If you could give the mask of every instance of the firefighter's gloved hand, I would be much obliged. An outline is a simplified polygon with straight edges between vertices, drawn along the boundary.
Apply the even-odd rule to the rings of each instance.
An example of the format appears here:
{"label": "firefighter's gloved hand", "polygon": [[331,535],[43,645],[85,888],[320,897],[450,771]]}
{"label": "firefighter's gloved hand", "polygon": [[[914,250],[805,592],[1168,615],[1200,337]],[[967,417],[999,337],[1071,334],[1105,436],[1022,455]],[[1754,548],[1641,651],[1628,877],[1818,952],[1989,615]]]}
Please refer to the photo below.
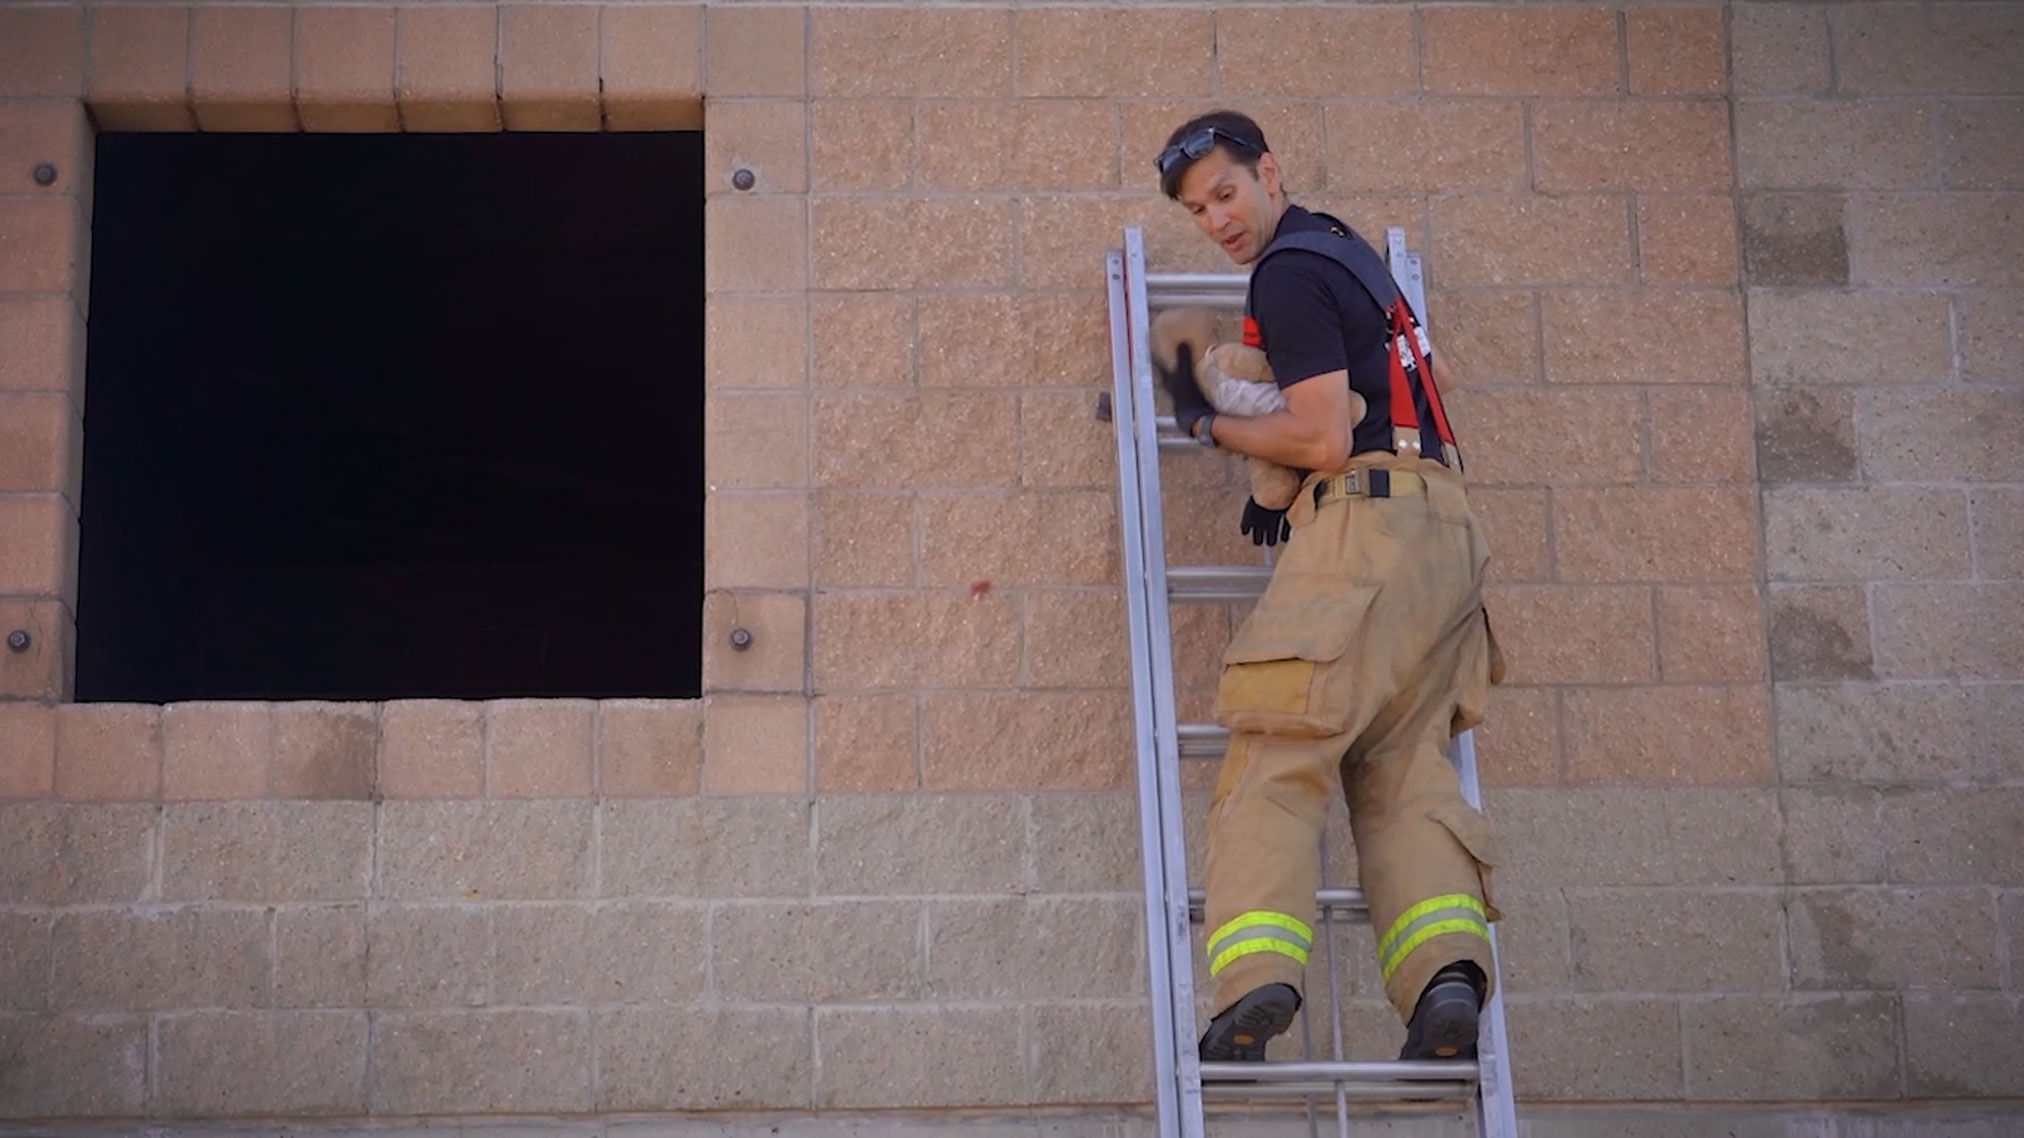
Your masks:
{"label": "firefighter's gloved hand", "polygon": [[1261,506],[1254,497],[1247,500],[1239,531],[1252,538],[1254,545],[1273,546],[1290,539],[1290,524],[1286,521],[1287,509],[1271,509]]}
{"label": "firefighter's gloved hand", "polygon": [[1155,367],[1162,384],[1172,398],[1177,424],[1183,432],[1193,438],[1195,425],[1213,408],[1201,390],[1196,376],[1192,345],[1184,342],[1177,346],[1175,367],[1170,371],[1155,362]]}

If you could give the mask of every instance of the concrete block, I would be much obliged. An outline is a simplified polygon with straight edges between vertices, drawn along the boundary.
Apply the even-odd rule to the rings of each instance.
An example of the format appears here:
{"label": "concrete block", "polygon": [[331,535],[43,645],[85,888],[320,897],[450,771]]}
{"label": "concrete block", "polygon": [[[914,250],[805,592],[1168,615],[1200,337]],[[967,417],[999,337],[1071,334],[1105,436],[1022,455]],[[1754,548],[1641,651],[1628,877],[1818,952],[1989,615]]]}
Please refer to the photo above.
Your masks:
{"label": "concrete block", "polygon": [[272,724],[269,704],[209,701],[174,704],[164,707],[161,719],[163,742],[163,794],[166,799],[237,799],[262,797],[266,793],[272,741]]}
{"label": "concrete block", "polygon": [[498,67],[499,14],[496,7],[426,5],[399,9],[397,33],[396,97],[405,131],[496,131],[502,128],[498,103]]}
{"label": "concrete block", "polygon": [[1494,586],[1488,598],[1495,631],[1512,669],[1508,678],[1513,684],[1646,684],[1656,679],[1656,637],[1650,589],[1640,586],[1554,585]]}
{"label": "concrete block", "polygon": [[[1960,318],[1961,378],[1974,383],[2005,384],[2024,369],[2024,290],[2003,290],[1958,295],[1956,301]],[[2024,148],[2013,148],[2013,153],[2024,153]]]}
{"label": "concrete block", "polygon": [[709,494],[705,502],[705,588],[805,588],[811,580],[810,505],[808,494],[797,490],[752,492],[721,490]]}
{"label": "concrete block", "polygon": [[600,98],[600,11],[590,7],[556,7],[533,4],[501,5],[498,54],[499,92],[505,128],[517,131],[596,131],[603,125]]}
{"label": "concrete block", "polygon": [[598,707],[598,776],[600,793],[608,797],[672,797],[696,793],[702,758],[703,711],[699,700],[608,700]]}
{"label": "concrete block", "polygon": [[1036,794],[1030,801],[1033,864],[1032,889],[1044,893],[1128,892],[1141,883],[1138,807],[1136,797],[1128,793],[1085,794],[1071,793]]}
{"label": "concrete block", "polygon": [[1994,901],[1986,889],[1906,889],[1866,887],[1796,890],[1789,899],[1793,981],[1796,988],[1838,990],[1946,988],[1953,989],[1997,989],[2003,986],[2004,974]]}
{"label": "concrete block", "polygon": [[386,702],[382,710],[378,760],[379,788],[388,798],[481,798],[485,791],[485,705],[469,701],[415,699]]}
{"label": "concrete block", "polygon": [[[55,716],[51,707],[40,703],[0,702],[0,801],[30,801],[49,797],[53,789],[56,748]],[[0,611],[0,621],[9,614]]]}
{"label": "concrete block", "polygon": [[1821,388],[1780,388],[1762,392],[1758,401],[1755,431],[1757,467],[1765,484],[1805,482],[1848,482],[1857,478],[1858,462],[1854,396],[1850,391]]}
{"label": "concrete block", "polygon": [[765,1004],[864,1004],[921,999],[926,986],[921,907],[915,902],[865,900],[796,905],[728,904],[717,906],[712,923],[711,959],[718,995],[731,1002]]}
{"label": "concrete block", "polygon": [[1764,500],[1768,567],[1773,580],[1928,580],[1965,578],[1970,574],[1968,497],[1962,489],[1907,487],[1867,487],[1859,489],[1778,488],[1767,491]]}
{"label": "concrete block", "polygon": [[1780,897],[1773,891],[1637,890],[1568,890],[1567,896],[1576,986],[1596,992],[1776,992],[1784,989],[1785,919]]}
{"label": "concrete block", "polygon": [[403,1009],[482,1005],[493,1002],[493,941],[490,906],[445,906],[392,905],[375,908],[368,922],[365,1002],[372,1007]]}
{"label": "concrete block", "polygon": [[0,61],[0,96],[77,96],[84,90],[85,56],[85,21],[82,9],[53,6],[25,6],[0,14]]}
{"label": "concrete block", "polygon": [[1818,787],[1792,787],[1779,792],[1785,814],[1784,851],[1787,879],[1795,884],[1864,883],[1884,882],[1886,875],[1885,840],[1881,827],[1882,797],[1877,790],[1829,783]]}
{"label": "concrete block", "polygon": [[2024,684],[1984,685],[1978,689],[1975,716],[1975,770],[1978,777],[1998,781],[2024,780]]}
{"label": "concrete block", "polygon": [[1858,994],[1809,997],[1728,996],[1689,1001],[1680,1008],[1685,1039],[1688,1098],[1697,1100],[1724,1101],[1881,1099],[1896,1097],[1899,1087],[1898,1010],[1896,997]]}
{"label": "concrete block", "polygon": [[187,1008],[252,1008],[267,1004],[270,961],[268,919],[263,911],[242,909],[191,908],[178,910],[79,910],[59,914],[53,931],[55,960],[51,983],[51,1005],[61,1010],[119,1012]]}
{"label": "concrete block", "polygon": [[1515,996],[1506,1002],[1513,1077],[1518,1094],[1526,1099],[1569,1100],[1678,1100],[1681,1095],[1680,1008],[1675,1001],[1630,998],[1534,1000]]}
{"label": "concrete block", "polygon": [[[1496,925],[1499,970],[1507,991],[1524,991],[1528,993],[1567,992],[1575,990],[1571,942],[1569,906],[1565,891],[1556,889],[1505,889],[1500,882],[1496,891],[1502,918]],[[1366,926],[1354,926],[1357,955],[1362,956],[1369,930]]]}
{"label": "concrete block", "polygon": [[1732,88],[1736,94],[1780,94],[1823,93],[1833,88],[1827,6],[1808,3],[1762,3],[1736,8],[1731,15],[1730,46]]}
{"label": "concrete block", "polygon": [[1530,113],[1534,189],[1550,193],[1610,190],[1653,191],[1720,191],[1732,185],[1728,112],[1723,105],[1699,99],[1642,99],[1631,101],[1575,100],[1537,102]]}
{"label": "concrete block", "polygon": [[1877,670],[1880,677],[1908,679],[2024,680],[2024,640],[2011,633],[2005,619],[2024,605],[2024,582],[1947,584],[1893,584],[1874,587]]}
{"label": "concrete block", "polygon": [[[76,622],[61,600],[53,599],[0,601],[0,628],[28,630],[33,640],[27,651],[0,656],[0,697],[39,702],[48,720],[51,736],[47,755],[33,752],[26,756],[9,748],[17,765],[10,769],[0,764],[0,797],[47,797],[52,793],[54,782],[53,702],[62,699],[75,680]],[[0,340],[7,335],[4,304],[0,304]],[[0,389],[5,387],[6,376],[0,373]]]}
{"label": "concrete block", "polygon": [[1767,606],[1763,589],[1756,584],[1665,587],[1656,590],[1655,602],[1661,678],[1671,684],[1735,684],[1763,682],[1767,672],[1764,624]]}
{"label": "concrete block", "polygon": [[1716,285],[1732,287],[1740,280],[1737,213],[1734,199],[1728,195],[1698,194],[1640,196],[1637,205],[1639,278],[1642,283],[1658,285]]}
{"label": "concrete block", "polygon": [[[807,92],[807,13],[801,8],[706,8],[703,14],[708,50],[706,85],[696,88],[699,95],[706,90],[713,96],[799,96]],[[650,71],[664,69],[665,52],[643,54],[640,62]],[[636,31],[614,21],[607,12],[606,36],[620,33],[637,41]],[[660,16],[659,22],[676,23],[674,14]],[[606,73],[609,80],[612,71],[608,60]],[[687,40],[677,40],[686,51]]]}
{"label": "concrete block", "polygon": [[1837,12],[1834,27],[1840,91],[1852,94],[1902,94],[1944,92],[1967,94],[2004,94],[2024,92],[2024,80],[2014,66],[2014,48],[2024,37],[2024,15],[2004,5],[1970,5],[1924,8],[1889,6]]}
{"label": "concrete block", "polygon": [[191,12],[185,7],[117,5],[90,9],[88,37],[90,65],[85,94],[101,130],[180,131],[195,129],[189,102],[189,77]]}
{"label": "concrete block", "polygon": [[1929,390],[1895,387],[1870,388],[1857,393],[1856,404],[1863,472],[1872,480],[1918,482],[1930,476],[1930,456],[1938,447],[1950,454],[1950,476],[1958,481],[2012,483],[2024,480],[2024,457],[2012,442],[2024,428],[2024,402],[2013,387],[1955,386]]}
{"label": "concrete block", "polygon": [[604,897],[690,898],[807,896],[810,890],[812,856],[808,804],[776,796],[607,803],[603,808],[600,880]]}
{"label": "concrete block", "polygon": [[367,1104],[368,1016],[361,1010],[202,1013],[166,1016],[158,1021],[156,1100],[159,1110],[174,1116],[362,1114]]}
{"label": "concrete block", "polygon": [[[927,908],[926,996],[954,1002],[1054,999],[1126,999],[1141,996],[1144,986],[1142,903],[1129,899],[1028,897],[999,900],[932,902]],[[1078,946],[1065,957],[1061,948],[1066,945]]]}
{"label": "concrete block", "polygon": [[1424,85],[1430,93],[1454,94],[1597,95],[1621,93],[1625,84],[1617,50],[1617,31],[1607,12],[1578,8],[1550,8],[1505,10],[1457,8],[1426,13],[1422,20]]}
{"label": "concrete block", "polygon": [[453,900],[551,899],[588,897],[593,879],[593,808],[588,802],[389,802],[383,805],[380,823],[379,896],[392,901]]}
{"label": "concrete block", "polygon": [[815,1016],[816,1079],[814,1104],[818,1109],[919,1108],[978,1106],[1027,1101],[1029,1092],[1021,1040],[1019,1007],[980,1008],[933,1006],[818,1010]]}
{"label": "concrete block", "polygon": [[1974,767],[1975,693],[1964,688],[1926,684],[1874,684],[1814,685],[1780,684],[1775,694],[1780,769],[1789,782],[1929,783],[1968,774]]}
{"label": "concrete block", "polygon": [[2024,218],[2015,211],[2013,193],[1954,191],[1945,193],[1857,193],[1848,195],[1847,227],[1853,283],[1869,286],[1913,288],[2015,288],[2024,284],[2024,269],[2004,254],[2024,240]]}
{"label": "concrete block", "polygon": [[834,894],[1011,893],[1027,879],[1028,848],[1024,808],[1019,799],[1008,796],[928,796],[831,798],[817,807],[817,891]]}
{"label": "concrete block", "polygon": [[1556,490],[1554,528],[1556,570],[1563,582],[1598,582],[1702,583],[1753,579],[1758,571],[1760,542],[1756,496],[1747,490],[1729,487],[1642,486]]}
{"label": "concrete block", "polygon": [[1870,597],[1862,585],[1774,586],[1770,592],[1769,654],[1774,681],[1870,680],[1877,674],[1871,631]]}
{"label": "concrete block", "polygon": [[2024,886],[2024,844],[2016,840],[2024,830],[2024,787],[1981,787],[1904,793],[1884,799],[1881,820],[1891,880],[1895,883]]}
{"label": "concrete block", "polygon": [[1665,804],[1661,795],[1647,790],[1611,789],[1578,790],[1508,788],[1485,796],[1486,812],[1504,847],[1504,862],[1498,866],[1498,883],[1518,888],[1556,888],[1586,885],[1651,885],[1672,883],[1673,869],[1663,844],[1649,839],[1668,832]]}
{"label": "concrete block", "polygon": [[278,798],[339,799],[365,800],[373,797],[376,780],[376,758],[378,742],[378,713],[372,704],[300,701],[279,703],[273,706],[274,732],[269,794]]}
{"label": "concrete block", "polygon": [[1773,778],[1768,694],[1761,685],[1692,686],[1679,684],[1654,687],[1574,690],[1564,696],[1564,721],[1569,781],[1582,783],[1688,785],[1769,783]]}
{"label": "concrete block", "polygon": [[[702,785],[705,793],[715,795],[762,794],[805,795],[810,781],[810,713],[807,699],[799,694],[749,695],[708,695],[704,712]],[[768,670],[776,672],[775,684],[799,691],[803,686],[804,602],[800,595],[781,594],[778,604],[758,604],[760,614],[748,620],[755,633],[755,651],[784,658],[782,664],[764,664],[754,660],[752,676]],[[715,651],[705,648],[706,684],[742,667],[729,665],[714,674],[709,671]],[[706,627],[716,623],[727,642],[730,630],[706,614]],[[788,643],[757,647],[773,639]]]}
{"label": "concrete block", "polygon": [[1635,272],[1630,239],[1630,214],[1623,194],[1507,195],[1464,195],[1436,198],[1431,209],[1435,239],[1428,262],[1441,264],[1447,287],[1494,286],[1582,286],[1628,284]]}
{"label": "concrete block", "polygon": [[10,1057],[6,1079],[0,1083],[0,1118],[31,1119],[98,1117],[135,1117],[144,1112],[148,1087],[149,1021],[146,1017],[103,1015],[78,1016],[0,1014],[0,1054]]}
{"label": "concrete block", "polygon": [[276,908],[274,918],[273,1005],[277,1008],[351,1008],[366,1005],[368,994],[367,971],[368,924],[365,905],[337,905],[333,906],[292,906]]}
{"label": "concrete block", "polygon": [[[595,1107],[601,1111],[764,1109],[805,1109],[810,1106],[814,1064],[810,1011],[804,1008],[758,1008],[688,1007],[673,1011],[657,1008],[601,1009],[596,1014],[598,1088]],[[874,1041],[869,1048],[879,1050],[884,1044]]]}
{"label": "concrete block", "polygon": [[[977,489],[1014,483],[1018,472],[1017,438],[1019,395],[997,390],[934,391],[920,395],[839,393],[819,395],[815,406],[816,480],[822,490],[914,490],[924,487]],[[893,218],[892,224],[906,224],[905,219]]]}
{"label": "concrete block", "polygon": [[1953,378],[1954,358],[1949,300],[1942,294],[1871,289],[1852,291],[1833,289],[1751,289],[1748,295],[1751,370],[1757,383],[1785,385],[1894,384],[1943,383]]}
{"label": "concrete block", "polygon": [[149,887],[154,865],[155,808],[141,804],[108,804],[0,803],[0,832],[7,835],[8,856],[0,859],[0,903],[39,905],[118,904],[141,900]]}
{"label": "concrete block", "polygon": [[56,707],[57,747],[55,789],[58,798],[74,801],[156,800],[160,792],[162,748],[159,708],[145,705],[68,703]]}
{"label": "concrete block", "polygon": [[819,697],[814,704],[813,742],[816,788],[823,793],[915,790],[920,784],[918,713],[919,698],[912,693]]}
{"label": "concrete block", "polygon": [[1924,101],[1780,98],[1739,100],[1735,111],[1739,184],[1748,189],[1905,189],[1938,187],[1935,105]]}
{"label": "concrete block", "polygon": [[241,8],[201,5],[194,8],[190,32],[190,97],[200,130],[211,131],[292,132],[300,127],[292,101],[294,82],[294,12],[283,9]]}
{"label": "concrete block", "polygon": [[2024,1016],[2015,997],[1992,993],[1909,993],[1904,996],[1907,1090],[1913,1096],[1943,1098],[2015,1097],[2024,1092],[2024,1067],[2017,1062],[2015,1042],[2024,1032]]}
{"label": "concrete block", "polygon": [[[999,97],[1012,95],[1012,28],[1000,12],[941,10],[921,14],[857,8],[811,10],[809,41],[810,93],[818,96]],[[921,60],[921,66],[901,69],[867,68],[863,60],[880,56]]]}
{"label": "concrete block", "polygon": [[1649,457],[1652,479],[1663,482],[1735,483],[1754,480],[1753,435],[1751,420],[1752,394],[1741,385],[1730,387],[1677,387],[1651,392],[1651,430]]}
{"label": "concrete block", "polygon": [[1761,193],[1742,194],[1739,215],[1743,252],[1744,282],[1756,286],[1844,286],[1850,283],[1850,257],[1845,195],[1825,192]]}
{"label": "concrete block", "polygon": [[1013,692],[929,693],[922,698],[922,765],[925,787],[932,791],[1052,789],[1106,790],[1129,786],[1133,779],[1130,696],[1120,689],[1056,692],[1024,690]]}
{"label": "concrete block", "polygon": [[1672,879],[1679,885],[1729,886],[1777,883],[1781,875],[1779,798],[1772,789],[1676,788],[1665,792],[1666,827]]}
{"label": "concrete block", "polygon": [[49,912],[0,912],[0,1010],[41,1011],[48,1007],[53,953],[53,928],[55,917]]}
{"label": "concrete block", "polygon": [[332,7],[298,9],[295,21],[295,103],[305,131],[374,133],[399,131],[401,125],[395,103],[396,11]]}
{"label": "concrete block", "polygon": [[1072,1104],[1151,1101],[1154,1093],[1151,1051],[1143,1043],[1151,1037],[1150,1015],[1142,1003],[1119,1006],[1078,1004],[1062,1005],[1036,1003],[1026,1006],[1024,1031],[1029,1059],[1027,1076],[1032,1102]]}
{"label": "concrete block", "polygon": [[507,1010],[385,1014],[376,1018],[371,1108],[374,1112],[397,1114],[500,1112],[569,1113],[587,1111],[594,1105],[589,1012],[578,1010]]}
{"label": "concrete block", "polygon": [[1703,6],[1682,5],[1626,11],[1626,35],[1630,88],[1633,94],[1713,95],[1727,93],[1729,82],[1729,58],[1722,12]]}
{"label": "concrete block", "polygon": [[[611,7],[603,11],[601,78],[604,115],[611,130],[696,129],[703,125],[702,103],[705,90],[712,94],[791,93],[772,89],[787,60],[802,58],[799,11],[781,13],[795,32],[767,40],[764,51],[724,27],[733,21],[717,19],[702,7],[685,3]],[[704,86],[705,35],[711,40],[709,86]],[[794,93],[800,93],[799,63],[795,63]]]}
{"label": "concrete block", "polygon": [[[707,912],[703,906],[624,903],[599,905],[593,912],[590,943],[579,950],[585,958],[585,1002],[601,1006],[628,1004],[671,1004],[702,999],[707,988],[710,959]],[[495,920],[495,932],[506,926]]]}
{"label": "concrete block", "polygon": [[486,739],[489,794],[498,798],[552,799],[590,796],[593,788],[593,756],[596,705],[590,700],[495,700],[486,706]]}
{"label": "concrete block", "polygon": [[1979,487],[1970,491],[1970,513],[1976,575],[1985,579],[2024,579],[2024,489],[2009,487]]}
{"label": "concrete block", "polygon": [[170,803],[163,809],[163,899],[261,902],[364,900],[370,893],[372,868],[373,807],[368,803],[286,801],[247,803]]}

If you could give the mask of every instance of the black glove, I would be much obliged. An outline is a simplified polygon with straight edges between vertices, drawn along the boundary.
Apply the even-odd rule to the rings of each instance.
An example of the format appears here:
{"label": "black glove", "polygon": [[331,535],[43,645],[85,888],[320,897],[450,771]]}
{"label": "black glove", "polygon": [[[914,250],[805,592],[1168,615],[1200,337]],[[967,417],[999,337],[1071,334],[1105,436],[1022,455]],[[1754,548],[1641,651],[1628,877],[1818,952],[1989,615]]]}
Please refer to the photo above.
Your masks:
{"label": "black glove", "polygon": [[1197,384],[1191,345],[1184,343],[1177,346],[1175,367],[1171,372],[1155,363],[1155,369],[1162,384],[1172,398],[1177,424],[1184,433],[1193,438],[1196,424],[1214,409]]}
{"label": "black glove", "polygon": [[1239,531],[1252,538],[1254,545],[1273,546],[1290,539],[1290,526],[1286,519],[1287,509],[1269,509],[1260,505],[1254,498],[1249,498],[1245,507]]}

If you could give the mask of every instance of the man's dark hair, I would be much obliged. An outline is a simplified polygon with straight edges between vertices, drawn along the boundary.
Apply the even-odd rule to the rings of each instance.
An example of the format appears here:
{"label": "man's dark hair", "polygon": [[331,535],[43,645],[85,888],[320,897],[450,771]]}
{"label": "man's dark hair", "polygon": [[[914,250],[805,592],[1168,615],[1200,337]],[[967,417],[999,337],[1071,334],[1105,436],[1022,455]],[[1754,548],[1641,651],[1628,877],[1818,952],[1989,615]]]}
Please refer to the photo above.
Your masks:
{"label": "man's dark hair", "polygon": [[[1214,132],[1214,148],[1224,149],[1237,162],[1256,175],[1259,158],[1269,150],[1261,127],[1249,116],[1233,110],[1217,110],[1193,117],[1169,134],[1163,154],[1180,145],[1182,141],[1205,130]],[[1161,171],[1161,190],[1171,199],[1177,200],[1179,183],[1186,170],[1198,159],[1183,155]]]}

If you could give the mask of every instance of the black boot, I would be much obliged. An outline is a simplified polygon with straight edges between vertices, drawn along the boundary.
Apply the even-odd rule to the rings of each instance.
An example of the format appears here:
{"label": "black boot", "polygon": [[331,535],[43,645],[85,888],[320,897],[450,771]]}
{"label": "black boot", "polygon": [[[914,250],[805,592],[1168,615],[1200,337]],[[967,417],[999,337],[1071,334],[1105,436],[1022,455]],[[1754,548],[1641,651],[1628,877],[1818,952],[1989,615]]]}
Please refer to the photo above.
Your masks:
{"label": "black boot", "polygon": [[1485,980],[1482,971],[1473,963],[1463,962],[1441,969],[1422,991],[1408,1026],[1408,1036],[1400,1055],[1401,1060],[1473,1060],[1477,1058],[1478,1025],[1485,992]]}
{"label": "black boot", "polygon": [[1199,1043],[1199,1058],[1206,1062],[1242,1061],[1259,1062],[1265,1060],[1268,1040],[1288,1030],[1301,1005],[1300,993],[1288,985],[1273,984],[1249,992],[1212,1020]]}

